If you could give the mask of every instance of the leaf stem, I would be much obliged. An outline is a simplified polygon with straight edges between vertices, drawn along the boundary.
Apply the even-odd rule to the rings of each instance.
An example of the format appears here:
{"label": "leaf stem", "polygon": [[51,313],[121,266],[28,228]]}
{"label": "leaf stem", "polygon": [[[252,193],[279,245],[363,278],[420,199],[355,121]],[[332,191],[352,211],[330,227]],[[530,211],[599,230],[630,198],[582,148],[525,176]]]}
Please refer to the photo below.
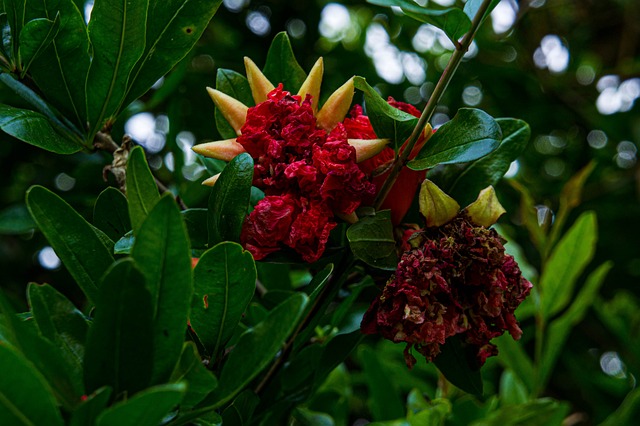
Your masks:
{"label": "leaf stem", "polygon": [[462,59],[469,48],[489,7],[492,0],[484,0],[473,19],[470,30],[464,36],[460,42],[455,43],[455,49],[450,59],[420,117],[402,152],[395,158],[389,175],[385,181],[378,194],[374,203],[375,210],[378,210],[389,193],[399,174],[402,169],[409,162],[409,157],[423,130],[433,114],[448,85],[452,79]]}

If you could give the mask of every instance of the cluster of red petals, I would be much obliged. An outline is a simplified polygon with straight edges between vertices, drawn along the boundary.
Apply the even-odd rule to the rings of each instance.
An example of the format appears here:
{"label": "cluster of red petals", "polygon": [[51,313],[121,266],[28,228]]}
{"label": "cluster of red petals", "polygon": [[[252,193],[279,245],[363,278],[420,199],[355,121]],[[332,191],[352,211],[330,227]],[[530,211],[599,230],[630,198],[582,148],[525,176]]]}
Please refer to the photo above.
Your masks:
{"label": "cluster of red petals", "polygon": [[[391,209],[392,223],[398,225],[409,209],[416,192],[426,175],[426,171],[414,171],[405,167],[399,174],[390,193],[381,205],[381,209]],[[359,164],[360,169],[368,175],[372,176],[372,180],[376,187],[376,191],[381,188],[389,173],[389,168],[395,156],[394,150],[386,146],[379,154]],[[343,121],[349,138],[356,139],[373,139],[377,137],[368,117],[364,115],[361,105],[355,105],[350,112],[350,116]],[[417,117],[421,116],[420,112],[412,105],[402,102],[395,101],[392,97],[388,97],[388,103],[392,106]],[[423,136],[416,144],[409,158],[414,158],[426,140]]]}
{"label": "cluster of red petals", "polygon": [[280,85],[268,94],[267,100],[248,110],[245,123],[237,140],[254,159],[254,172],[253,185],[265,192],[265,198],[258,203],[245,222],[240,240],[257,260],[286,246],[294,249],[306,262],[314,262],[323,254],[330,232],[337,225],[334,214],[352,214],[363,202],[370,203],[376,191],[374,186],[356,164],[355,149],[348,144],[346,130],[340,123],[329,133],[317,126],[309,95],[304,101],[298,96],[293,96]]}
{"label": "cluster of red petals", "polygon": [[438,355],[447,338],[458,334],[464,344],[475,350],[478,364],[482,366],[487,358],[497,354],[497,348],[489,341],[508,331],[514,339],[519,339],[522,333],[513,312],[529,293],[532,286],[522,275],[513,257],[506,254],[503,245],[504,241],[494,230],[472,225],[462,214],[444,226],[426,229],[417,236],[421,241],[419,247],[405,252],[394,275],[388,281],[380,298],[375,300],[364,316],[361,326],[363,333],[378,334],[394,342],[406,342],[405,357],[408,366],[412,367],[417,360],[410,353],[412,346],[430,362]]}

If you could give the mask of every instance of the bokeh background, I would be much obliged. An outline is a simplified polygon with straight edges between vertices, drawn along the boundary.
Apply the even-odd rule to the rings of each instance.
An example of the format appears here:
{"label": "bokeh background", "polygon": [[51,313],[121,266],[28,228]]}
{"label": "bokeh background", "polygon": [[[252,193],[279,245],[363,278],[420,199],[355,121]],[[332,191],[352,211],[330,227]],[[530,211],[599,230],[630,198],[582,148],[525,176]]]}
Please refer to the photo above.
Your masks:
{"label": "bokeh background", "polygon": [[[450,119],[460,107],[478,107],[495,117],[515,117],[529,122],[532,132],[530,144],[520,159],[512,164],[506,179],[496,188],[509,214],[500,221],[514,243],[520,246],[531,267],[532,280],[540,259],[519,216],[520,193],[506,180],[516,180],[528,189],[535,201],[540,224],[551,224],[562,186],[579,170],[594,161],[595,167],[585,186],[582,204],[574,210],[568,224],[582,211],[593,210],[598,214],[599,237],[596,256],[587,272],[608,259],[615,263],[602,289],[600,300],[571,335],[547,394],[571,402],[574,410],[589,413],[587,424],[595,424],[618,406],[625,394],[635,387],[640,368],[640,167],[637,161],[640,131],[640,3],[636,0],[502,0],[485,22],[432,119],[435,128]],[[158,177],[180,196],[188,207],[204,207],[209,191],[198,184],[209,174],[190,149],[193,144],[218,139],[214,118],[214,108],[204,88],[215,85],[216,69],[227,68],[243,73],[243,56],[249,56],[262,67],[273,35],[286,30],[302,68],[309,70],[319,55],[325,58],[324,92],[325,96],[353,75],[364,76],[382,95],[423,107],[454,49],[444,34],[436,28],[413,21],[395,11],[361,2],[225,0],[194,51],[137,103],[132,104],[113,128],[116,140],[126,132],[149,152],[149,160]],[[0,134],[0,265],[3,275],[0,285],[7,290],[16,306],[24,306],[24,290],[28,282],[49,282],[73,297],[79,297],[72,280],[42,236],[34,230],[24,204],[24,192],[36,183],[54,190],[89,219],[95,199],[102,189],[115,181],[102,170],[111,160],[103,153],[63,156],[50,154]],[[89,19],[92,1],[75,0]],[[0,100],[19,105],[2,86]],[[453,0],[430,0],[444,6],[457,3]]]}

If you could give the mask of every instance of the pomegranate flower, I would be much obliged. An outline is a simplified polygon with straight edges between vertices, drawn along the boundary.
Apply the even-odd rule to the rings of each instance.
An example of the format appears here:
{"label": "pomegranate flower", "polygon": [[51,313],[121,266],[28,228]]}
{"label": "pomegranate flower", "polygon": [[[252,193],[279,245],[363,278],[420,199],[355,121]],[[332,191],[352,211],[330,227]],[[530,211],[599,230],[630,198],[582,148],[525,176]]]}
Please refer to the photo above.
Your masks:
{"label": "pomegranate flower", "polygon": [[[371,203],[376,190],[367,175],[359,169],[356,163],[373,157],[390,141],[386,139],[350,140],[342,123],[353,98],[354,85],[351,79],[331,95],[319,111],[317,103],[323,71],[322,58],[317,61],[297,95],[285,91],[280,83],[276,88],[249,58],[245,58],[247,76],[256,105],[250,108],[219,91],[208,88],[210,96],[237,134],[237,138],[197,145],[193,151],[203,155],[228,161],[242,152],[247,152],[254,160],[253,184],[266,194],[246,218],[240,238],[243,245],[258,260],[285,247],[295,250],[306,262],[315,262],[323,254],[330,232],[337,224],[337,218],[356,221],[355,211],[362,203]],[[215,184],[217,175],[203,182],[209,185]]]}
{"label": "pomegranate flower", "polygon": [[[400,172],[391,190],[381,205],[381,210],[390,209],[392,222],[395,226],[399,224],[409,209],[420,184],[425,178],[427,171],[415,171],[405,167]],[[389,175],[391,165],[395,157],[395,153],[393,149],[387,146],[381,152],[367,160],[359,163],[359,167],[367,174],[372,176],[372,180],[378,192]],[[368,118],[364,114],[361,105],[355,105],[344,122],[348,137],[364,140],[378,138]],[[420,117],[420,111],[410,104],[396,101],[390,96],[387,102],[392,106],[416,117]],[[413,159],[429,138],[432,133],[430,125],[427,125],[408,158]],[[402,145],[400,152],[404,150],[405,145]]]}
{"label": "pomegranate flower", "polygon": [[482,366],[487,358],[497,354],[497,348],[489,341],[507,331],[517,340],[523,334],[513,313],[529,293],[532,286],[522,275],[513,257],[505,253],[503,240],[494,229],[487,229],[504,211],[498,202],[492,187],[482,191],[477,201],[460,212],[456,202],[429,181],[424,181],[420,195],[421,211],[427,219],[427,227],[419,232],[412,232],[395,274],[388,281],[381,296],[374,301],[364,316],[361,327],[365,334],[379,334],[395,343],[406,342],[405,360],[410,369],[417,361],[411,353],[413,347],[430,362],[439,354],[447,338],[458,335],[464,344],[474,348],[478,364]]}

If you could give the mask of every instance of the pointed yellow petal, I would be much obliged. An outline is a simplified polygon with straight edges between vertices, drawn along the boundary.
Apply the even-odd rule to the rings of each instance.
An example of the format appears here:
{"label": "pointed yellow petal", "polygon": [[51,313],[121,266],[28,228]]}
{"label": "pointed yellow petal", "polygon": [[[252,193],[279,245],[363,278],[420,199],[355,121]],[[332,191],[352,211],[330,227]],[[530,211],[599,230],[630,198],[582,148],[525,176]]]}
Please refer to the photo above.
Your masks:
{"label": "pointed yellow petal", "polygon": [[469,218],[471,222],[477,225],[487,227],[487,228],[496,223],[499,217],[507,211],[504,208],[500,203],[497,197],[493,186],[488,186],[479,193],[478,198],[464,209],[464,211]]}
{"label": "pointed yellow petal", "polygon": [[203,143],[192,147],[193,151],[206,157],[208,157],[226,161],[230,161],[238,155],[246,151],[244,148],[235,138],[226,140]]}
{"label": "pointed yellow petal", "polygon": [[323,63],[323,59],[321,56],[316,62],[299,90],[298,95],[300,95],[302,100],[304,100],[307,94],[312,95],[312,106],[314,114],[317,112],[318,106],[318,101],[324,68]]}
{"label": "pointed yellow petal", "polygon": [[344,221],[351,224],[357,223],[359,219],[357,215],[354,211],[350,214],[340,213],[336,213],[336,217],[337,216]]}
{"label": "pointed yellow petal", "polygon": [[237,136],[241,134],[240,129],[245,124],[248,107],[232,97],[218,90],[207,87],[208,93],[218,109],[219,109],[225,118],[236,132]]}
{"label": "pointed yellow petal", "polygon": [[459,213],[460,207],[456,201],[445,193],[431,181],[426,178],[421,185],[419,197],[419,207],[420,211],[425,218],[427,227],[432,227],[444,225],[455,217]]}
{"label": "pointed yellow petal", "polygon": [[359,163],[373,157],[382,151],[386,145],[390,144],[390,139],[348,139],[348,144],[355,148],[356,152],[356,162]]}
{"label": "pointed yellow petal", "polygon": [[353,77],[333,93],[325,103],[317,115],[317,122],[320,127],[327,131],[331,131],[337,124],[343,121],[350,108],[354,93],[354,83]]}
{"label": "pointed yellow petal", "polygon": [[207,179],[202,182],[202,185],[210,186],[214,186],[218,179],[220,175],[220,173],[217,174]]}
{"label": "pointed yellow petal", "polygon": [[251,88],[253,98],[256,104],[263,102],[267,99],[267,94],[275,88],[274,86],[266,77],[254,62],[249,57],[244,57],[244,62],[248,81]]}

